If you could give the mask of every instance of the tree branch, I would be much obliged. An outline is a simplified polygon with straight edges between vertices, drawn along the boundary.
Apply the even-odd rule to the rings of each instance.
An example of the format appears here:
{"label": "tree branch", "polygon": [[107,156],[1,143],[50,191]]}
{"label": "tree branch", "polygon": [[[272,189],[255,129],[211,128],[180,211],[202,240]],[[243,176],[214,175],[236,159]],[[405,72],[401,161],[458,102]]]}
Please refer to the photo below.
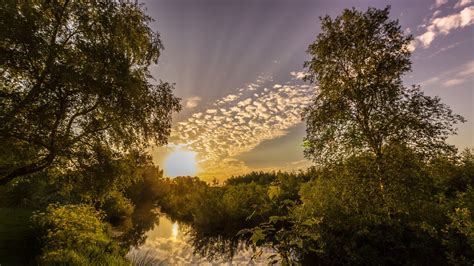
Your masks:
{"label": "tree branch", "polygon": [[22,176],[36,172],[40,171],[51,165],[54,160],[56,156],[54,153],[50,153],[40,161],[30,164],[24,166],[16,169],[11,172],[5,176],[1,179],[0,180],[0,186],[3,186],[7,184],[11,181],[20,176]]}

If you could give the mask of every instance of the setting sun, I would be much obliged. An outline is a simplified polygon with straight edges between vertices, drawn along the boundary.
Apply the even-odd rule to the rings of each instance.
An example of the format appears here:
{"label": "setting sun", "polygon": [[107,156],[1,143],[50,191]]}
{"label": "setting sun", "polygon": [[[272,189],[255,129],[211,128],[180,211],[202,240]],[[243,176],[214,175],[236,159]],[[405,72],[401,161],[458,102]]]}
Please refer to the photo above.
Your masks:
{"label": "setting sun", "polygon": [[164,163],[164,172],[165,176],[171,177],[182,176],[192,176],[196,175],[197,169],[196,157],[196,153],[192,151],[180,150],[176,150],[167,157]]}

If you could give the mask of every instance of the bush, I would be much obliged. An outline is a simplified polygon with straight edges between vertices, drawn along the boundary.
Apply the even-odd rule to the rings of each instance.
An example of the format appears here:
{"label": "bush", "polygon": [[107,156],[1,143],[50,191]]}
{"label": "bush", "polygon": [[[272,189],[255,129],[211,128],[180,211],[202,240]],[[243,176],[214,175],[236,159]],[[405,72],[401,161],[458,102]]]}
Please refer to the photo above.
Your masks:
{"label": "bush", "polygon": [[103,222],[104,214],[85,204],[70,204],[64,205],[54,204],[50,204],[44,212],[35,213],[32,217],[32,219],[39,236],[39,241],[42,248],[42,254],[39,259],[39,262],[49,265],[86,265],[97,264],[106,265],[112,263],[116,265],[124,265],[129,264],[123,257],[118,247],[113,241],[108,233],[109,225]]}
{"label": "bush", "polygon": [[[445,223],[444,210],[433,198],[433,182],[423,162],[406,147],[390,147],[384,154],[384,160],[378,161],[370,154],[353,157],[344,162],[321,168],[313,173],[313,179],[300,185],[299,198],[289,205],[288,214],[269,217],[267,222],[251,230],[252,234],[251,240],[258,245],[270,242],[285,259],[311,265],[345,264],[354,265],[385,265],[404,264],[417,265],[421,264],[438,265],[447,263],[443,253],[443,247],[439,234]],[[286,202],[280,199],[281,194],[284,199],[293,194],[283,195],[289,188],[280,188],[281,192],[276,193],[270,189],[272,199],[282,203]],[[450,230],[455,234],[466,231],[467,223],[464,215],[462,225]],[[454,254],[460,254],[463,250],[457,246],[457,242],[451,241]]]}
{"label": "bush", "polygon": [[105,211],[107,220],[114,225],[118,225],[126,219],[131,217],[134,210],[134,204],[119,191],[112,191],[106,196],[103,204],[101,209]]}

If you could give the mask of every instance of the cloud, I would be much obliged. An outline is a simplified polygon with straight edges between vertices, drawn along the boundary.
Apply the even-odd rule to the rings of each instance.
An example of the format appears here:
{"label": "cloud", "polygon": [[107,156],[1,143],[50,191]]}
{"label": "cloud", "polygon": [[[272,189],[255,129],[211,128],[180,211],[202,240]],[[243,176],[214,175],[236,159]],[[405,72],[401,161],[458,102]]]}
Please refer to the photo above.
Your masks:
{"label": "cloud", "polygon": [[432,14],[431,19],[437,18],[436,17],[441,14],[441,10],[437,10]]}
{"label": "cloud", "polygon": [[192,96],[194,97],[190,97],[184,100],[184,107],[190,109],[197,107],[199,103],[202,99],[203,98],[196,96]]}
{"label": "cloud", "polygon": [[[432,16],[428,24],[423,26],[426,31],[420,35],[416,37],[410,45],[409,49],[413,51],[418,47],[429,48],[431,44],[435,38],[441,35],[445,35],[449,34],[453,30],[460,29],[474,24],[474,6],[466,7],[457,13],[449,15],[442,17],[438,17]],[[438,11],[435,11],[434,15],[436,15]]]}
{"label": "cloud", "polygon": [[293,71],[289,73],[291,74],[290,75],[297,79],[298,79],[302,80],[305,76],[306,78],[307,73],[302,71],[299,72]]}
{"label": "cloud", "polygon": [[461,8],[471,4],[474,3],[474,0],[461,0],[459,1],[455,4],[454,8]]}
{"label": "cloud", "polygon": [[421,85],[426,86],[441,84],[444,87],[449,87],[463,84],[470,81],[470,82],[474,81],[474,60],[466,63],[456,68],[439,74],[435,77],[429,79],[425,81],[421,82]]}
{"label": "cloud", "polygon": [[457,75],[463,77],[468,77],[474,75],[474,60],[464,65],[461,70]]}
{"label": "cloud", "polygon": [[222,101],[226,102],[230,102],[235,100],[239,98],[239,96],[237,95],[230,94],[232,95],[229,95],[223,98]]}
{"label": "cloud", "polygon": [[428,56],[427,57],[427,58],[431,58],[437,55],[446,51],[454,48],[461,44],[463,42],[457,42],[448,46],[443,47],[438,50],[432,54]]}
{"label": "cloud", "polygon": [[428,31],[426,32],[417,38],[423,45],[423,47],[427,48],[434,39],[436,35],[436,33],[432,31]]}
{"label": "cloud", "polygon": [[432,8],[438,8],[447,3],[449,1],[447,0],[435,0],[435,2],[433,6],[430,8],[434,9]]}
{"label": "cloud", "polygon": [[[170,142],[178,144],[192,142],[185,148],[197,152],[202,172],[198,175],[202,177],[211,176],[222,179],[224,168],[227,176],[248,172],[249,168],[242,162],[233,157],[251,150],[264,141],[285,135],[290,128],[301,122],[301,115],[303,108],[307,106],[315,93],[315,87],[303,84],[296,79],[285,85],[271,83],[271,77],[267,77],[266,80],[246,85],[247,90],[243,92],[238,98],[231,94],[216,101],[214,105],[218,104],[220,108],[210,108],[200,113],[193,114],[186,120],[179,123],[173,128]],[[301,78],[302,72],[295,72],[292,76]]]}
{"label": "cloud", "polygon": [[455,78],[457,79],[452,79],[448,80],[443,83],[444,86],[447,87],[458,85],[464,83],[464,79],[463,79]]}

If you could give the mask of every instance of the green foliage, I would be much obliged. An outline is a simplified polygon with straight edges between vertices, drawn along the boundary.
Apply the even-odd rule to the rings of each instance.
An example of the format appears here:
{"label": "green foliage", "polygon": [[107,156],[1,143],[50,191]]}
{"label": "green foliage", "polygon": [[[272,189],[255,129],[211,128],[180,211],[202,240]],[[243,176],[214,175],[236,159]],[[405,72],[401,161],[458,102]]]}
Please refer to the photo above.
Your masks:
{"label": "green foliage", "polygon": [[[57,265],[129,265],[123,256],[126,248],[140,246],[156,221],[156,205],[173,219],[189,225],[189,236],[197,254],[211,258],[218,256],[229,258],[241,247],[273,247],[285,264],[326,265],[352,264],[373,265],[471,265],[474,261],[474,154],[468,150],[456,157],[445,139],[455,131],[454,124],[465,121],[437,99],[425,96],[418,87],[405,88],[400,79],[410,68],[408,45],[412,38],[404,35],[397,21],[389,20],[389,8],[381,10],[370,8],[364,13],[352,9],[335,18],[322,17],[322,32],[307,51],[313,57],[306,64],[309,80],[319,85],[319,91],[304,114],[307,125],[307,134],[304,144],[306,155],[318,163],[317,167],[296,173],[272,172],[255,172],[229,179],[221,187],[216,181],[209,185],[195,177],[162,178],[162,171],[154,166],[145,151],[152,139],[158,144],[165,144],[170,129],[172,112],[180,109],[179,102],[172,94],[173,85],[163,82],[153,85],[148,67],[158,60],[162,47],[158,34],[149,27],[150,19],[139,4],[128,1],[84,2],[57,1],[8,2],[0,8],[0,68],[0,204],[12,206],[27,206],[45,210],[36,213],[32,218],[41,246],[39,263]],[[113,240],[109,223],[119,226],[124,234]],[[160,263],[148,258],[135,263]]]}
{"label": "green foliage", "polygon": [[146,239],[146,234],[149,230],[153,229],[158,219],[158,213],[156,210],[156,206],[157,202],[169,193],[169,186],[166,185],[166,180],[162,178],[163,171],[152,165],[147,165],[141,172],[141,179],[126,189],[125,194],[128,199],[130,199],[135,207],[132,214],[127,218],[130,220],[121,223],[121,229],[123,233],[120,237],[121,246],[126,248],[133,247],[137,247],[142,244],[143,244]]}
{"label": "green foliage", "polygon": [[151,165],[146,165],[140,172],[142,177],[126,189],[126,193],[127,197],[131,199],[135,204],[139,204],[141,202],[155,202],[161,197],[169,192],[169,186],[165,185],[165,181],[163,178],[163,171],[159,169],[159,167]]}
{"label": "green foliage", "polygon": [[[302,260],[314,260],[324,263],[339,261],[334,258],[337,253],[341,264],[375,264],[416,263],[429,257],[428,255],[436,252],[439,244],[427,234],[418,229],[419,222],[424,221],[424,211],[430,211],[429,180],[414,157],[400,152],[398,161],[394,161],[394,155],[387,155],[390,159],[384,165],[384,171],[387,177],[382,187],[378,177],[373,157],[354,158],[348,162],[325,171],[321,177],[304,185],[301,190],[301,196],[302,204],[293,209],[291,215],[295,224],[292,229],[293,235],[301,239],[303,246],[297,246],[298,254],[303,254]],[[320,251],[320,253],[311,252],[310,247]],[[405,166],[400,169],[399,165]]]}
{"label": "green foliage", "polygon": [[452,197],[458,192],[464,192],[469,187],[474,187],[474,155],[473,150],[466,149],[462,152],[460,157],[440,157],[430,161],[429,166],[430,173],[433,177],[440,191],[448,196]]}
{"label": "green foliage", "polygon": [[15,178],[37,172],[55,166],[64,170],[81,166],[98,153],[98,149],[117,156],[136,151],[142,151],[152,140],[157,144],[165,144],[170,131],[172,112],[180,110],[179,100],[172,95],[173,85],[162,81],[157,85],[150,83],[149,65],[157,62],[162,46],[159,36],[150,27],[151,18],[146,15],[141,5],[130,1],[82,2],[57,0],[59,1],[7,1],[0,9],[0,31],[2,41],[0,49],[1,80],[0,85],[0,148],[0,184],[4,185]]}
{"label": "green foliage", "polygon": [[[118,241],[109,237],[107,222],[120,227],[131,241],[122,240],[122,244],[138,244],[143,238],[144,232],[153,226],[156,216],[150,213],[160,192],[159,182],[150,178],[161,177],[161,173],[150,175],[153,167],[147,151],[151,144],[165,144],[170,132],[172,113],[180,109],[179,99],[173,96],[173,85],[163,81],[155,82],[148,69],[151,64],[156,64],[163,48],[159,35],[149,27],[152,21],[141,4],[131,1],[82,2],[64,0],[49,1],[7,1],[0,8],[0,105],[0,205],[21,206],[44,210],[33,217],[44,249],[40,260],[45,264],[112,265],[126,264],[118,247]],[[144,213],[151,214],[143,219]]]}
{"label": "green foliage", "polygon": [[454,265],[464,265],[473,264],[474,260],[474,192],[473,188],[469,186],[465,192],[458,192],[453,200],[447,202],[447,215],[448,221],[442,231],[442,242],[446,249],[445,252],[449,262]]}
{"label": "green foliage", "polygon": [[[195,206],[201,205],[206,206],[203,202],[199,202],[208,186],[207,184],[196,177],[177,177],[173,179],[164,179],[161,185],[167,187],[168,193],[158,200],[158,204],[161,208],[162,211],[170,215],[173,219],[177,219],[181,221],[188,222],[193,221],[193,211],[198,210]],[[211,207],[211,205],[206,207]]]}
{"label": "green foliage", "polygon": [[108,232],[109,228],[107,224],[103,222],[104,214],[95,210],[93,207],[81,204],[77,205],[68,205],[50,204],[45,211],[36,213],[32,217],[33,222],[40,238],[39,240],[42,247],[42,254],[39,259],[40,263],[56,265],[62,265],[69,264],[78,265],[107,264],[111,262],[117,263],[117,265],[126,265],[128,264],[122,256],[119,248],[112,240]]}
{"label": "green foliage", "polygon": [[[189,226],[189,235],[196,253],[209,258],[223,257],[229,260],[239,248],[273,247],[284,264],[324,265],[331,264],[353,264],[382,265],[409,264],[422,265],[469,264],[472,260],[472,224],[473,194],[471,189],[473,180],[472,169],[473,157],[471,151],[466,151],[459,157],[440,157],[430,161],[413,149],[403,145],[385,146],[379,159],[370,151],[338,163],[297,173],[253,173],[234,178],[222,186],[212,186],[192,177],[178,177],[174,179],[158,179],[162,193],[157,202],[163,212]],[[277,258],[273,256],[269,260],[273,261]]]}
{"label": "green foliage", "polygon": [[162,186],[168,186],[168,194],[157,201],[162,211],[172,218],[189,225],[191,229],[189,235],[196,252],[209,258],[219,257],[231,258],[243,240],[242,236],[237,234],[241,229],[253,227],[264,221],[265,214],[269,210],[264,208],[268,199],[266,187],[249,180],[259,177],[251,177],[247,175],[241,180],[234,179],[233,185],[217,186],[211,186],[197,178],[189,177],[181,177],[163,180]]}
{"label": "green foliage", "polygon": [[135,203],[132,203],[124,191],[133,186],[138,190],[137,184],[143,180],[143,172],[148,168],[153,167],[148,156],[137,153],[127,154],[123,156],[116,157],[109,153],[102,151],[95,156],[89,159],[89,165],[83,165],[80,170],[73,169],[69,170],[54,168],[38,173],[33,177],[21,177],[1,188],[3,197],[2,201],[5,206],[22,206],[39,209],[44,209],[50,202],[71,203],[87,203],[98,207],[107,213],[106,219],[115,225],[131,215]]}
{"label": "green foliage", "polygon": [[[284,263],[298,263],[315,265],[344,264],[382,265],[391,264],[469,265],[474,260],[473,247],[473,221],[474,195],[471,185],[467,184],[458,190],[458,184],[450,181],[459,177],[470,176],[470,183],[474,178],[469,169],[473,160],[469,152],[465,152],[461,159],[443,159],[443,165],[450,169],[444,177],[448,182],[434,182],[440,178],[439,174],[433,175],[439,167],[439,159],[436,164],[426,162],[417,153],[406,147],[400,146],[385,149],[381,161],[376,162],[375,155],[368,153],[350,158],[345,162],[311,170],[313,180],[301,182],[297,200],[280,198],[285,189],[279,189],[278,196],[272,197],[272,202],[282,206],[277,214],[267,216],[267,221],[249,230],[241,231],[257,246],[271,245],[278,252]],[[269,192],[275,195],[275,187],[269,186]],[[444,184],[456,184],[447,189]],[[383,166],[382,171],[377,167]]]}
{"label": "green foliage", "polygon": [[445,142],[446,138],[456,132],[452,125],[465,120],[460,116],[452,113],[451,109],[440,102],[440,98],[425,96],[418,86],[407,88],[402,85],[401,76],[411,69],[409,44],[413,37],[404,35],[397,21],[389,20],[389,7],[382,10],[370,8],[365,12],[360,12],[354,9],[347,9],[339,16],[333,19],[328,16],[321,18],[322,31],[307,52],[313,57],[305,63],[308,73],[307,79],[319,85],[319,91],[303,114],[307,126],[305,142],[305,155],[322,165],[369,151],[380,158],[384,146],[391,144],[404,144],[429,157],[440,154],[453,151],[453,147]]}
{"label": "green foliage", "polygon": [[240,176],[233,176],[226,180],[225,183],[227,185],[238,185],[238,184],[254,182],[260,185],[266,185],[274,181],[276,176],[275,173],[255,172],[250,172],[252,173],[242,175]]}
{"label": "green foliage", "polygon": [[121,193],[117,191],[112,191],[114,192],[109,193],[105,199],[101,209],[105,212],[107,216],[107,220],[114,224],[118,224],[125,219],[132,216],[134,210],[134,206],[132,202]]}
{"label": "green foliage", "polygon": [[135,183],[142,179],[141,175],[142,169],[152,164],[149,156],[138,151],[126,154],[118,154],[107,149],[100,148],[96,150],[94,154],[89,157],[81,163],[78,170],[69,171],[52,179],[62,188],[69,187],[68,192],[73,196],[78,198],[82,201],[88,202],[93,204],[97,202],[101,203],[107,198],[110,191],[123,191]]}

